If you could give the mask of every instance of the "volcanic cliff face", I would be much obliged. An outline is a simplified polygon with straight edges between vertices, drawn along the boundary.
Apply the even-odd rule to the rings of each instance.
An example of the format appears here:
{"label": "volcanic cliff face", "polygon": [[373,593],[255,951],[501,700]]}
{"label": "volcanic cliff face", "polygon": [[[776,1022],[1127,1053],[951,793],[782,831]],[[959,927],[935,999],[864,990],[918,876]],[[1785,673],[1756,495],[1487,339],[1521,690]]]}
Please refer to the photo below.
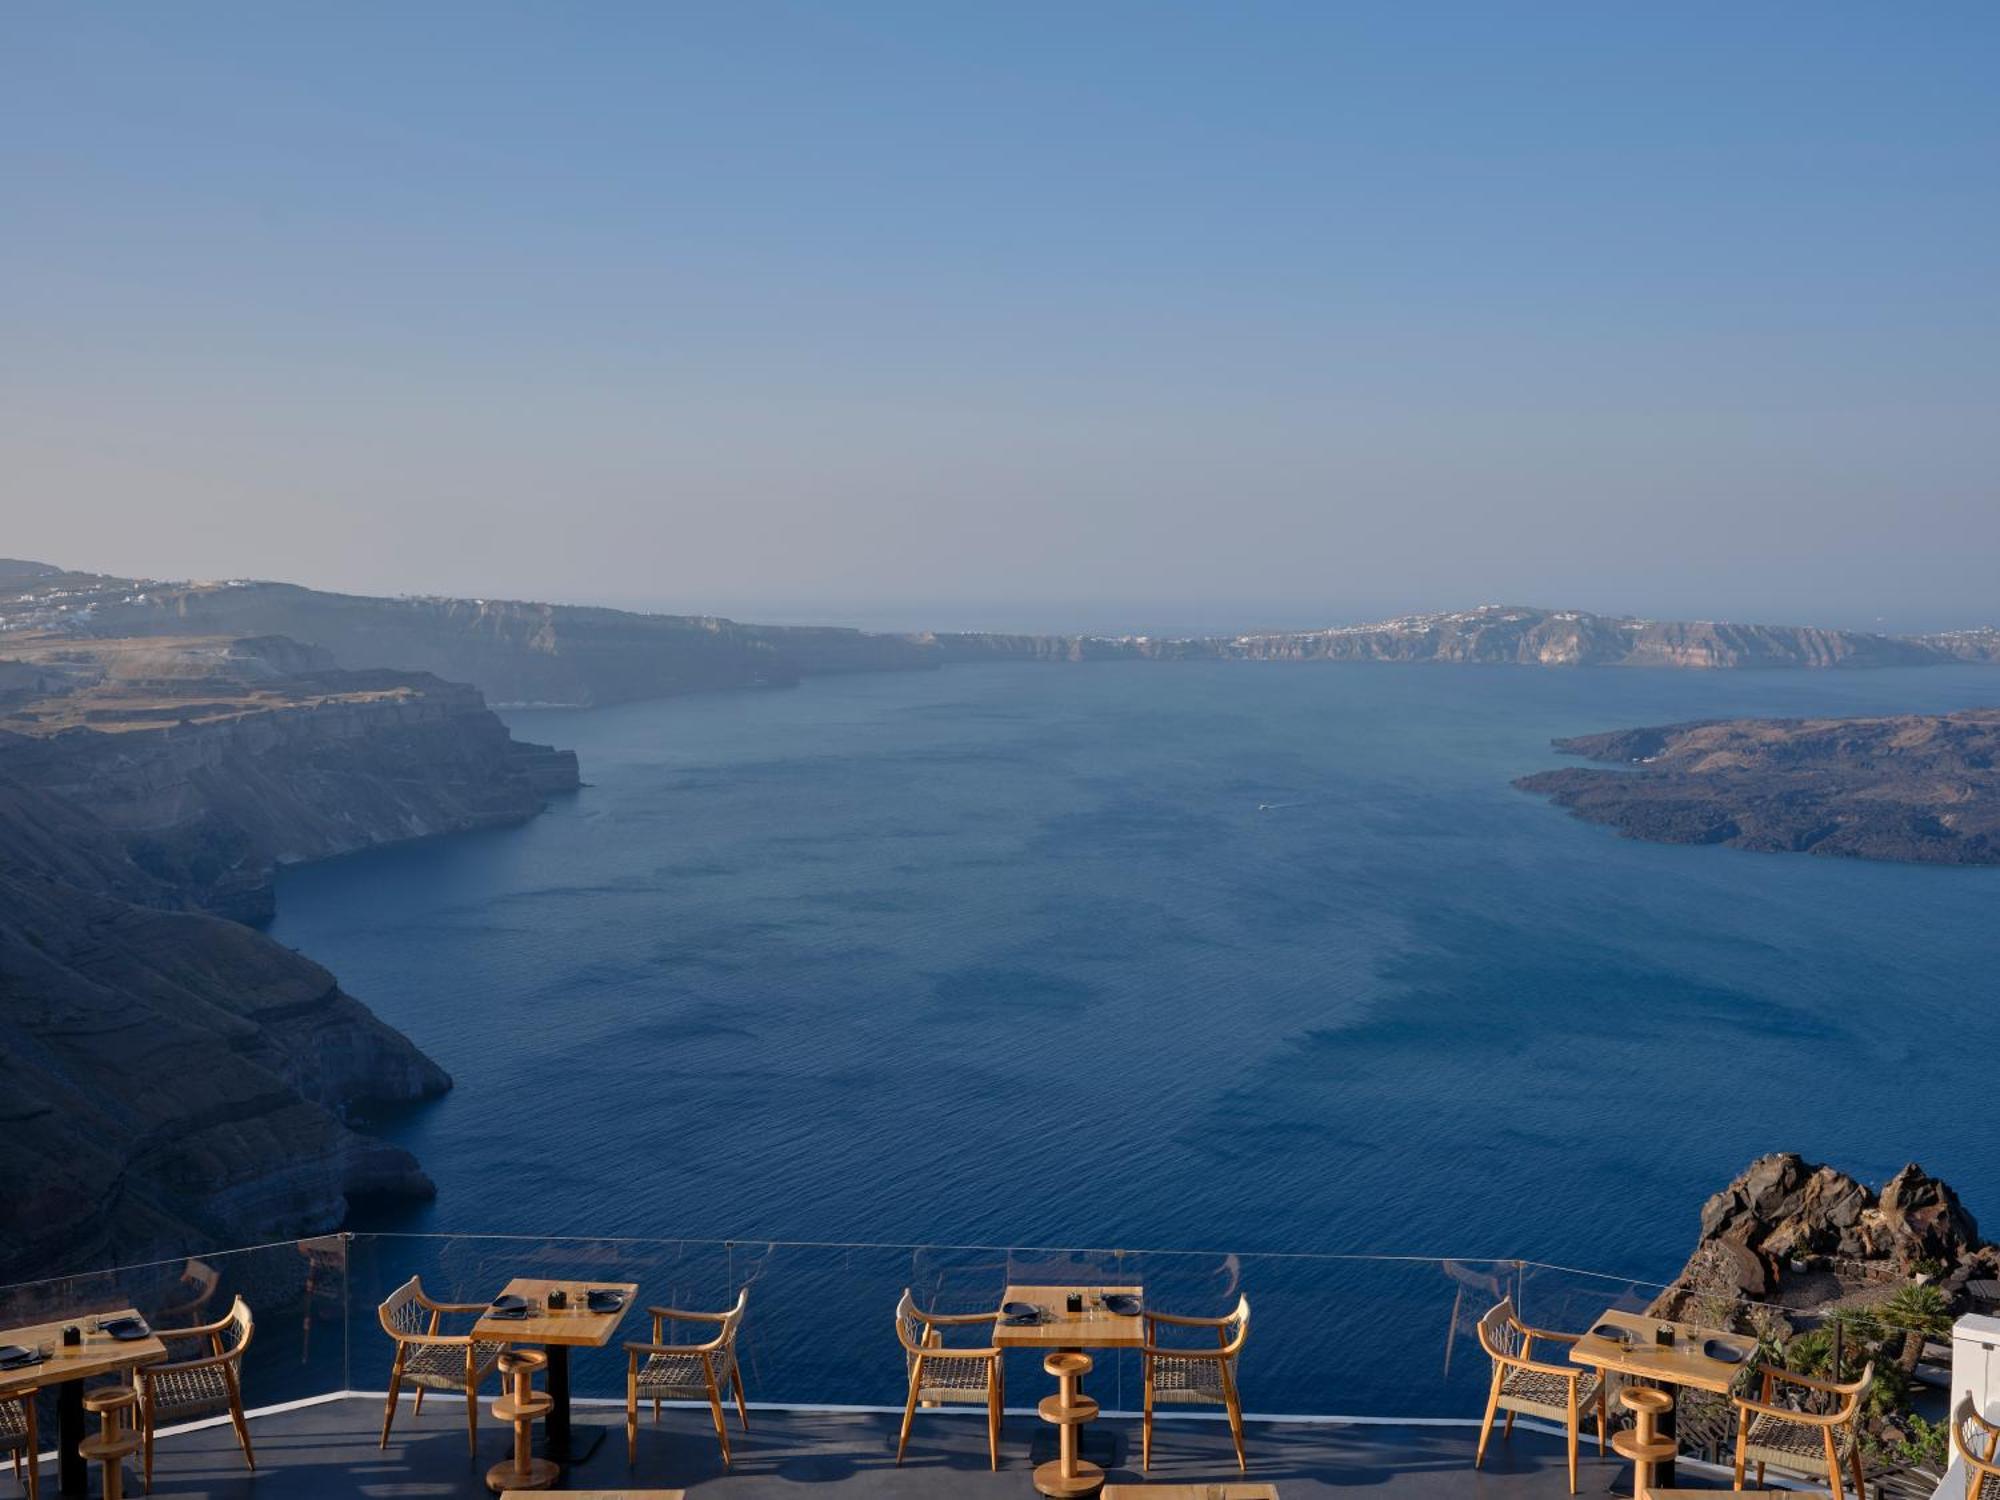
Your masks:
{"label": "volcanic cliff face", "polygon": [[347,1128],[349,1110],[441,1094],[450,1078],[309,960],[214,912],[254,919],[268,915],[276,865],[396,839],[517,821],[539,810],[548,791],[577,785],[574,756],[514,742],[473,690],[411,674],[335,672],[297,643],[262,640],[39,645],[18,638],[45,693],[17,691],[1,703],[0,830],[0,1116],[9,1140],[8,1192],[0,1200],[0,1278],[37,1276],[94,1263],[318,1232],[339,1225],[357,1195],[430,1193],[430,1183],[410,1155]]}
{"label": "volcanic cliff face", "polygon": [[351,596],[268,582],[169,584],[85,574],[49,573],[23,578],[12,601],[0,601],[0,623],[25,631],[54,630],[85,638],[281,635],[322,648],[339,667],[419,671],[474,685],[495,703],[601,705],[712,689],[795,684],[804,673],[934,667],[934,657],[908,638],[838,628],[750,626],[711,617],[665,615],[519,601]]}
{"label": "volcanic cliff face", "polygon": [[1629,836],[1671,843],[1722,843],[1742,848],[1956,864],[2000,864],[2000,708],[1934,716],[1706,722],[1634,729],[1556,741],[1560,751],[1635,767],[1627,771],[1552,770],[1521,778],[1514,785],[1550,797],[1582,818],[1614,826]]}
{"label": "volcanic cliff face", "polygon": [[664,615],[515,601],[350,596],[267,582],[165,583],[68,572],[41,564],[0,562],[0,641],[13,632],[91,640],[135,636],[286,636],[324,649],[338,666],[425,671],[474,685],[496,702],[595,705],[727,687],[788,685],[807,675],[847,671],[920,669],[961,662],[1142,660],[1373,661],[1707,669],[1876,667],[2000,661],[2000,631],[1904,638],[1806,627],[1648,620],[1496,605],[1318,630],[1195,637],[959,633],[878,634],[840,628],[760,626],[711,617]]}

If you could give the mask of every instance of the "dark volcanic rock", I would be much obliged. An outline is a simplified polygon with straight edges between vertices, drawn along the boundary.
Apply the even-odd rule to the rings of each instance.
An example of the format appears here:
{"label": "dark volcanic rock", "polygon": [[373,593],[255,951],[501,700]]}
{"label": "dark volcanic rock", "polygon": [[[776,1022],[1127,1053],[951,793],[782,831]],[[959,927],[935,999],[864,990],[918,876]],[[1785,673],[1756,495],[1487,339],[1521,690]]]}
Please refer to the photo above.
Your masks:
{"label": "dark volcanic rock", "polygon": [[1911,1163],[1895,1175],[1879,1194],[1830,1166],[1810,1164],[1793,1152],[1762,1156],[1702,1207],[1699,1240],[1682,1274],[1655,1305],[1662,1315],[1677,1316],[1692,1304],[1730,1303],[1744,1298],[1803,1310],[1850,1298],[1874,1301],[1886,1289],[1920,1278],[1960,1284],[1973,1273],[1990,1274],[1994,1252],[1980,1240],[1976,1224],[1948,1186]]}
{"label": "dark volcanic rock", "polygon": [[1956,864],[2000,864],[2000,709],[1942,715],[1844,719],[1719,721],[1627,730],[1557,741],[1561,751],[1635,767],[1624,771],[1558,769],[1523,777],[1514,785],[1550,797],[1582,818],[1611,825],[1629,836],[1670,843],[1723,843],[1751,849]]}

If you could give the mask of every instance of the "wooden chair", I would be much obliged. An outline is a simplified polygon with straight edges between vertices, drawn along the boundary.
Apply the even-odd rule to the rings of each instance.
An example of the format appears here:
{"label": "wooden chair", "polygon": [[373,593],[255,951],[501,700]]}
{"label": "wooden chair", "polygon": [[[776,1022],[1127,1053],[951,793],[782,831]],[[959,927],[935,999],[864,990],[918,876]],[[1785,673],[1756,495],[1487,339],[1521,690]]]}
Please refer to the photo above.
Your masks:
{"label": "wooden chair", "polygon": [[1537,1340],[1569,1346],[1581,1336],[1533,1328],[1519,1321],[1511,1298],[1505,1298],[1480,1319],[1477,1330],[1480,1342],[1493,1363],[1492,1383],[1475,1456],[1475,1469],[1482,1465],[1497,1412],[1507,1412],[1503,1436],[1510,1436],[1515,1416],[1523,1413],[1563,1425],[1566,1430],[1570,1494],[1577,1493],[1581,1416],[1586,1408],[1594,1409],[1600,1457],[1605,1451],[1607,1419],[1607,1384],[1600,1371],[1581,1365],[1545,1363],[1534,1358]]}
{"label": "wooden chair", "polygon": [[917,1405],[986,1403],[988,1414],[990,1466],[997,1471],[1004,1396],[1004,1372],[1001,1350],[994,1346],[947,1348],[943,1341],[943,1329],[979,1325],[990,1331],[997,1314],[937,1315],[916,1308],[910,1289],[905,1288],[895,1312],[897,1336],[906,1356],[908,1394],[897,1447],[896,1462],[901,1465]]}
{"label": "wooden chair", "polygon": [[244,1413],[241,1389],[241,1363],[255,1330],[251,1310],[243,1298],[237,1295],[228,1314],[217,1321],[185,1328],[160,1331],[157,1335],[173,1355],[176,1345],[196,1345],[202,1353],[136,1368],[134,1382],[139,1395],[145,1484],[150,1492],[153,1472],[155,1436],[160,1420],[181,1421],[228,1413],[247,1464],[254,1471],[254,1455]]}
{"label": "wooden chair", "polygon": [[[637,1461],[638,1404],[651,1399],[657,1424],[662,1400],[705,1400],[710,1406],[725,1466],[732,1462],[721,1396],[732,1387],[741,1427],[747,1433],[747,1408],[736,1341],[748,1300],[745,1286],[732,1307],[720,1314],[651,1306],[652,1342],[627,1342],[628,1365],[626,1415],[629,1466]],[[700,1344],[671,1344],[664,1342],[668,1320],[718,1325],[716,1336]]]}
{"label": "wooden chair", "polygon": [[2000,1500],[2000,1427],[1980,1416],[1971,1396],[1967,1394],[1952,1412],[1952,1445],[1966,1472],[1964,1500]]}
{"label": "wooden chair", "polygon": [[[1236,1375],[1237,1360],[1246,1340],[1250,1315],[1248,1296],[1241,1296],[1232,1312],[1220,1317],[1191,1317],[1146,1311],[1146,1339],[1142,1351],[1143,1386],[1142,1471],[1150,1468],[1155,1404],[1220,1405],[1227,1413],[1240,1471],[1247,1468],[1241,1407]],[[1212,1331],[1217,1347],[1209,1349],[1163,1347],[1158,1341],[1161,1328],[1191,1328]]]}
{"label": "wooden chair", "polygon": [[26,1462],[25,1493],[29,1500],[39,1500],[39,1442],[35,1402],[36,1393],[32,1391],[0,1399],[0,1452],[11,1453],[16,1484],[23,1483],[22,1467],[24,1455]]}
{"label": "wooden chair", "polygon": [[[1823,1472],[1830,1482],[1830,1500],[1843,1500],[1842,1470],[1851,1470],[1856,1500],[1866,1500],[1859,1430],[1860,1404],[1873,1376],[1872,1362],[1854,1382],[1836,1382],[1761,1365],[1760,1398],[1735,1397],[1739,1418],[1734,1474],[1734,1488],[1743,1489],[1747,1463],[1755,1463],[1757,1484],[1761,1487],[1768,1464],[1815,1480]],[[1779,1404],[1780,1386],[1794,1387],[1793,1400],[1808,1401],[1815,1396],[1831,1400],[1832,1411],[1815,1412]]]}
{"label": "wooden chair", "polygon": [[407,1381],[416,1388],[415,1413],[420,1414],[425,1390],[461,1391],[465,1397],[469,1453],[476,1457],[479,1388],[495,1368],[505,1345],[499,1341],[476,1341],[468,1334],[446,1334],[439,1331],[443,1314],[483,1314],[486,1303],[440,1303],[424,1294],[419,1277],[413,1276],[378,1306],[378,1317],[385,1332],[395,1341],[396,1354],[389,1381],[381,1444],[386,1449],[402,1383]]}

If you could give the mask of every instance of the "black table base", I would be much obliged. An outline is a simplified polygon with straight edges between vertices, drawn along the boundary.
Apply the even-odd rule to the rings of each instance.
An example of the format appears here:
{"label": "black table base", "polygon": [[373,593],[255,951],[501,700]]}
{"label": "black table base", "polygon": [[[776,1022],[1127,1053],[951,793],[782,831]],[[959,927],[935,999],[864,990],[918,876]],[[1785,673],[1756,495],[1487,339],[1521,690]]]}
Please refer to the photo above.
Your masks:
{"label": "black table base", "polygon": [[534,1445],[534,1455],[567,1465],[582,1463],[594,1454],[604,1441],[604,1431],[600,1426],[578,1430],[573,1427],[570,1389],[569,1348],[562,1345],[547,1345],[547,1388],[552,1404],[543,1435]]}
{"label": "black table base", "polygon": [[85,1435],[84,1385],[81,1379],[62,1382],[57,1389],[59,1454],[58,1459],[58,1490],[64,1496],[84,1497],[89,1493],[88,1465],[80,1453],[80,1445]]}

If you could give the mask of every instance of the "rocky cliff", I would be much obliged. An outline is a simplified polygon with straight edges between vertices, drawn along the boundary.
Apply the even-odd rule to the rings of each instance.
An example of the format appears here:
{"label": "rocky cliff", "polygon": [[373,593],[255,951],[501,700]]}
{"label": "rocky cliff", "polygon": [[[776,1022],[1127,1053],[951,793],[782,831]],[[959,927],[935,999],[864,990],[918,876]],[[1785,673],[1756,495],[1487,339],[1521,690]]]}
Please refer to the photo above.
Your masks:
{"label": "rocky cliff", "polygon": [[274,641],[37,642],[15,638],[44,689],[0,701],[0,903],[0,1114],[10,1146],[7,1193],[0,1201],[0,1280],[184,1249],[304,1234],[335,1227],[360,1195],[429,1193],[430,1184],[409,1154],[357,1133],[344,1122],[351,1110],[430,1097],[449,1087],[449,1077],[309,960],[218,914],[253,919],[268,915],[277,865],[398,839],[517,821],[539,810],[548,792],[577,784],[574,756],[514,741],[473,690],[411,673],[339,673],[297,643]]}
{"label": "rocky cliff", "polygon": [[492,702],[599,705],[714,688],[785,685],[818,673],[929,668],[952,663],[1012,660],[1060,662],[1115,660],[1372,661],[1709,669],[1876,667],[2000,661],[2000,630],[1904,638],[1810,627],[1649,620],[1515,606],[1491,606],[1317,630],[1190,637],[958,633],[879,634],[839,628],[762,626],[712,617],[654,614],[518,601],[353,596],[261,581],[170,583],[70,572],[40,564],[0,561],[0,642],[13,632],[86,638],[282,635],[324,649],[337,666],[423,671],[476,685]]}
{"label": "rocky cliff", "polygon": [[2000,708],[1943,715],[1830,719],[1717,721],[1632,729],[1556,741],[1558,750],[1632,768],[1618,771],[1561,768],[1524,777],[1514,784],[1633,837],[1672,843],[1721,843],[1748,849],[1957,864],[2000,864]]}

